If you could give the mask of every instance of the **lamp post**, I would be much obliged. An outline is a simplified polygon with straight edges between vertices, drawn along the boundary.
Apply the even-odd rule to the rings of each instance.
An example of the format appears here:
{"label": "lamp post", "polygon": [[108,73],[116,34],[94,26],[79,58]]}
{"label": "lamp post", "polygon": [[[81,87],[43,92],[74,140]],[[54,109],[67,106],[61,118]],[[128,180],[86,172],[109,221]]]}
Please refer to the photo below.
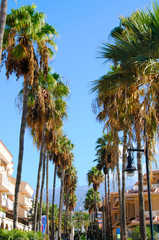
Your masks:
{"label": "lamp post", "polygon": [[149,169],[148,152],[147,139],[145,121],[144,122],[144,129],[145,143],[145,151],[144,150],[144,149],[128,149],[129,154],[128,159],[128,164],[125,170],[126,171],[131,173],[135,171],[136,168],[132,166],[132,163],[133,161],[130,154],[131,150],[133,153],[134,151],[139,152],[145,152],[145,156],[146,164],[147,182],[148,195],[149,205],[149,211],[150,223],[151,239],[152,240],[154,240],[153,225],[152,213],[151,196],[150,182],[149,173]]}
{"label": "lamp post", "polygon": [[[130,151],[129,153],[129,154],[127,158],[127,166],[125,170],[123,171],[126,171],[128,176],[131,177],[133,177],[135,173],[136,170],[137,172],[137,170],[133,165],[133,158],[131,157]],[[133,150],[132,149],[128,149],[128,151],[129,151]]]}

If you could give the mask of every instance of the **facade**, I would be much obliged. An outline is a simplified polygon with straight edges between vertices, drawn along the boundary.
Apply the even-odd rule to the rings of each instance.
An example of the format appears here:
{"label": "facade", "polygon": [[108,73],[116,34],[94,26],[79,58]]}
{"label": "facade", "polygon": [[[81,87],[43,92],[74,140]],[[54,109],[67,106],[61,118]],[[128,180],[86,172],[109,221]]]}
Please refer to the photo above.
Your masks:
{"label": "facade", "polygon": [[[139,208],[138,189],[138,182],[134,184],[133,189],[127,191],[125,195],[126,218],[126,222],[127,228],[128,233],[132,231],[134,227],[140,225],[139,218]],[[152,206],[153,226],[155,231],[159,233],[159,172],[157,169],[156,171],[152,171],[150,174],[151,184],[151,200]],[[118,192],[114,193],[111,193],[111,211],[112,219],[113,233],[115,240],[117,229],[121,228],[120,227],[120,224],[119,219],[120,221],[119,214],[119,203]],[[149,214],[148,191],[147,193],[147,176],[145,173],[143,176],[144,200],[146,225],[148,226],[150,225]]]}
{"label": "facade", "polygon": [[[14,199],[15,185],[16,179],[11,176],[13,172],[14,171],[13,166],[14,165],[12,161],[13,157],[1,140],[0,141],[0,209],[0,227],[2,228],[11,230],[13,227],[13,213]],[[31,198],[33,194],[34,190],[31,188],[29,184],[21,180],[20,189],[18,203],[18,229],[26,230],[30,230],[32,228],[31,227],[28,222],[28,218],[29,212],[32,207]]]}

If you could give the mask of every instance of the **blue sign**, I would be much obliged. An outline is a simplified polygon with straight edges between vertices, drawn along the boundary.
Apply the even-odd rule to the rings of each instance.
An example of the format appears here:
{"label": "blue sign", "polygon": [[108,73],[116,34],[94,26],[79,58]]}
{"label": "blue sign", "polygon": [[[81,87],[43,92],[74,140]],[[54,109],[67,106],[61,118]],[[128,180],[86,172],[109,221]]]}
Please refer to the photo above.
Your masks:
{"label": "blue sign", "polygon": [[41,218],[41,223],[42,227],[41,231],[42,229],[42,234],[44,235],[45,234],[46,224],[46,215],[43,215]]}
{"label": "blue sign", "polygon": [[119,240],[120,238],[120,228],[117,228],[116,230],[116,234],[117,238],[115,239]]}

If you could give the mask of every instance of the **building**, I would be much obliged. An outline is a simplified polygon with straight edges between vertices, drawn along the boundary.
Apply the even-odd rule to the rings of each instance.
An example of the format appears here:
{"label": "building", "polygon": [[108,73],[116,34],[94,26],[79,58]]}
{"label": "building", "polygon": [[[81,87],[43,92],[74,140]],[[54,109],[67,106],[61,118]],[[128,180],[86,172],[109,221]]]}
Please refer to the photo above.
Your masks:
{"label": "building", "polygon": [[[13,157],[1,140],[0,141],[0,227],[2,228],[11,230],[13,227],[13,217],[14,199],[15,185],[16,179],[11,176],[13,172],[14,171],[13,166],[14,165],[12,161]],[[33,194],[34,190],[31,188],[29,184],[23,181],[21,181],[19,194],[18,205],[18,223],[17,228],[19,229],[26,230],[30,230],[31,228],[30,224],[28,222],[28,218],[29,212],[32,207],[31,198]]]}
{"label": "building", "polygon": [[[128,233],[132,231],[134,227],[140,225],[139,218],[139,208],[138,187],[138,183],[139,182],[135,183],[132,189],[127,191],[126,192],[125,197],[126,217],[126,224]],[[153,171],[150,173],[151,185],[151,200],[152,206],[153,226],[155,231],[159,233],[159,170],[155,170],[157,171]],[[114,192],[116,193],[111,193],[111,211],[112,221],[113,233],[115,240],[117,229],[120,228],[119,213],[119,203],[118,192]],[[148,226],[150,225],[149,210],[148,198],[147,183],[147,174],[144,174],[143,177],[144,200],[145,209],[145,213],[146,225]]]}

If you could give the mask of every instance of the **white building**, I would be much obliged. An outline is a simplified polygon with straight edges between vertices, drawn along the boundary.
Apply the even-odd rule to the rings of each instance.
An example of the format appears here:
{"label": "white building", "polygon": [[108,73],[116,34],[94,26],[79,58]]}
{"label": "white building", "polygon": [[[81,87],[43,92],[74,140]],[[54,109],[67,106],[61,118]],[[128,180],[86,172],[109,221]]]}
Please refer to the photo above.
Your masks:
{"label": "white building", "polygon": [[[12,177],[11,176],[13,172],[14,171],[13,166],[14,165],[12,161],[13,157],[1,140],[0,141],[0,207],[1,207],[0,212],[0,227],[2,228],[11,230],[13,227],[13,211],[14,199],[15,185],[16,179]],[[24,230],[28,230],[32,229],[28,222],[28,216],[29,212],[32,207],[31,197],[32,197],[34,191],[30,186],[29,184],[23,181],[21,181],[19,194],[18,203],[18,223],[17,228],[20,229]],[[3,209],[5,210],[1,211]]]}

